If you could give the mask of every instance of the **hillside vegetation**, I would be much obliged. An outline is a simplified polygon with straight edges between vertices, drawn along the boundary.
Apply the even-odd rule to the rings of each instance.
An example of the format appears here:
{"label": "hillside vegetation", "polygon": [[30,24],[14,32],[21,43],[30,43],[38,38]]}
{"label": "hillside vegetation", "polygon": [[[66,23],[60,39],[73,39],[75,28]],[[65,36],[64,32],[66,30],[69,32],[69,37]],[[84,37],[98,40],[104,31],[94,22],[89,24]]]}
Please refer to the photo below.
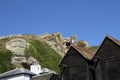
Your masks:
{"label": "hillside vegetation", "polygon": [[53,50],[49,45],[44,42],[43,42],[36,40],[29,40],[30,45],[31,43],[29,50],[28,51],[29,55],[30,55],[37,59],[40,63],[42,67],[46,67],[57,72],[59,72],[59,68],[58,67],[59,61],[60,61],[62,57]]}
{"label": "hillside vegetation", "polygon": [[[31,56],[38,60],[40,64],[42,67],[43,68],[48,68],[58,73],[59,73],[59,69],[58,67],[59,61],[60,61],[62,57],[53,49],[48,44],[43,41],[34,39],[25,39],[29,42],[27,43],[30,43],[29,48],[26,53],[27,53],[27,56]],[[0,73],[2,73],[8,71],[17,67],[19,66],[17,66],[12,64],[11,62],[12,52],[6,49],[5,47],[5,42],[6,43],[11,39],[4,38],[6,39],[2,39],[1,41],[1,45],[2,44],[0,50]],[[2,43],[3,42],[4,42],[4,44]]]}
{"label": "hillside vegetation", "polygon": [[10,51],[4,48],[1,48],[0,51],[0,73],[2,73],[15,68],[15,66],[14,66],[10,63],[12,54]]}

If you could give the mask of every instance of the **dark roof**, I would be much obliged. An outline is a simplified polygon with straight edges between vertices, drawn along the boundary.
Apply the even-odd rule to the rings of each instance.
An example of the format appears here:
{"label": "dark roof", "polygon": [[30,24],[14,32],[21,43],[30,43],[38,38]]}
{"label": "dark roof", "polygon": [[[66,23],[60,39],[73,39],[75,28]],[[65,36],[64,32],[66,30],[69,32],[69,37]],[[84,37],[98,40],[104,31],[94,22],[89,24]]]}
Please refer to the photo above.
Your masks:
{"label": "dark roof", "polygon": [[18,69],[11,70],[4,73],[0,74],[0,78],[11,76],[21,74],[28,74],[32,76],[37,75],[33,73],[28,70],[21,68],[16,68]]}
{"label": "dark roof", "polygon": [[105,35],[107,36],[105,37],[110,39],[117,44],[120,45],[120,41],[108,35]]}
{"label": "dark roof", "polygon": [[111,40],[111,41],[119,46],[120,46],[120,41],[114,38],[109,35],[106,35],[104,39],[97,50],[95,54],[95,58],[96,57],[99,58],[96,56],[97,54],[97,53],[100,49],[104,43],[105,40],[107,39]]}

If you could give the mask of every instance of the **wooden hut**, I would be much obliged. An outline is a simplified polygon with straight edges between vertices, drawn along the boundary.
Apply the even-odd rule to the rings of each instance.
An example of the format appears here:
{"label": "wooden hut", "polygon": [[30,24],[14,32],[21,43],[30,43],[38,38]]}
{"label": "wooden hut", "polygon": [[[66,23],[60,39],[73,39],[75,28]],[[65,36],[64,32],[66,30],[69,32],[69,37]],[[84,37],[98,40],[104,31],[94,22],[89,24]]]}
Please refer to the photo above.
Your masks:
{"label": "wooden hut", "polygon": [[94,75],[92,74],[94,74],[92,70],[93,68],[93,62],[91,61],[93,57],[93,53],[90,52],[84,48],[76,46],[73,44],[71,44],[71,45],[65,56],[63,58],[59,65],[59,66],[61,70],[61,80],[94,80]]}
{"label": "wooden hut", "polygon": [[95,66],[96,68],[95,67],[96,80],[120,80],[120,41],[113,38],[112,37],[107,35],[98,49],[94,57]]}

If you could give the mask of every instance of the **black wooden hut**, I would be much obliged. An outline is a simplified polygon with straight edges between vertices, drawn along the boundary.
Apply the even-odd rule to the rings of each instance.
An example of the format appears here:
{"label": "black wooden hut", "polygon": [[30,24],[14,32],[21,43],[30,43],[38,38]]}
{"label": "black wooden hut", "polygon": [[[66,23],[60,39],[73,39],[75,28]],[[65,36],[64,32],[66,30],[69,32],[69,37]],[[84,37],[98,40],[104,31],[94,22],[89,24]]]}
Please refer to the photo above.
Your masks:
{"label": "black wooden hut", "polygon": [[94,57],[95,66],[96,68],[95,67],[96,80],[120,80],[120,41],[115,39],[108,35],[104,38],[104,39],[102,43],[98,49]]}
{"label": "black wooden hut", "polygon": [[94,74],[92,70],[93,66],[93,65],[92,61],[91,61],[93,57],[93,53],[90,52],[84,48],[76,46],[73,44],[71,44],[71,45],[65,56],[63,58],[59,65],[59,66],[61,70],[61,80],[94,80]]}

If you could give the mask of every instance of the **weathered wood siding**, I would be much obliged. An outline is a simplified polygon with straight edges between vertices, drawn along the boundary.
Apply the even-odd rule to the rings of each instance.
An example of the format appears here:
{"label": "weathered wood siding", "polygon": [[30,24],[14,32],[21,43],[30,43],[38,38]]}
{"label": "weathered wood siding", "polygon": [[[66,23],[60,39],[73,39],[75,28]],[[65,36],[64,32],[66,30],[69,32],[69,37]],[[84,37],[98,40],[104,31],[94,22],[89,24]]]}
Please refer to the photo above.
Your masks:
{"label": "weathered wood siding", "polygon": [[62,69],[63,72],[62,75],[63,80],[89,80],[89,72],[87,60],[82,56],[80,56],[82,55],[73,48],[70,48],[73,50],[69,50],[69,53],[68,51],[69,54],[66,54],[66,55],[62,63],[61,63],[64,67]]}
{"label": "weathered wood siding", "polygon": [[113,56],[120,55],[120,46],[119,46],[114,42],[108,38],[107,37],[97,52],[95,56],[101,59],[105,59]]}
{"label": "weathered wood siding", "polygon": [[106,59],[107,60],[102,60],[98,62],[96,69],[96,77],[97,79],[95,80],[120,80],[120,56],[115,56],[117,57]]}
{"label": "weathered wood siding", "polygon": [[98,62],[95,70],[96,74],[96,80],[120,80],[120,46],[113,41],[108,38],[105,39],[105,40],[98,51],[97,52],[95,56],[95,57],[100,59],[99,60]]}

